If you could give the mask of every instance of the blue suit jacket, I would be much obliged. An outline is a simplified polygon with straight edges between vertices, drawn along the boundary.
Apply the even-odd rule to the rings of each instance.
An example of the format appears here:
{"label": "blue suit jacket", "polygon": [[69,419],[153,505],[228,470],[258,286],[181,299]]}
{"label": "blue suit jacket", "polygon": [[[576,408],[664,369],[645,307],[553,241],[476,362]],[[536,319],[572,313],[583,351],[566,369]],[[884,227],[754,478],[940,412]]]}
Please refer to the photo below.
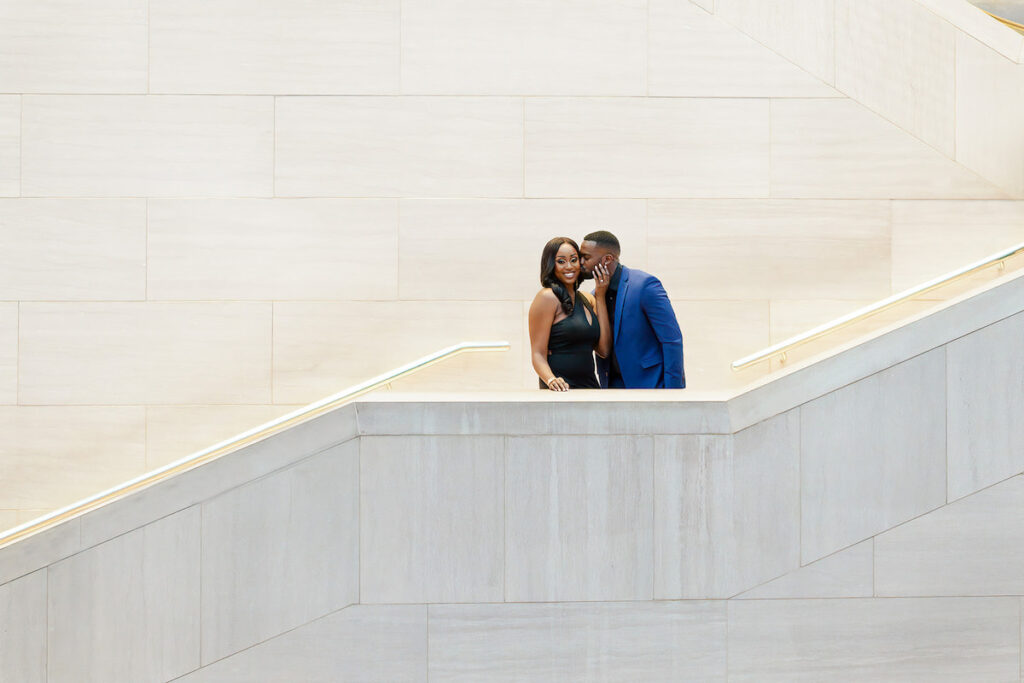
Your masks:
{"label": "blue suit jacket", "polygon": [[[609,314],[613,316],[614,352],[626,388],[685,388],[685,381],[683,362],[683,339],[677,320],[665,289],[657,278],[642,271],[628,268],[620,264],[621,274],[618,285],[615,310]],[[601,387],[608,388],[610,360],[597,357],[597,367]]]}

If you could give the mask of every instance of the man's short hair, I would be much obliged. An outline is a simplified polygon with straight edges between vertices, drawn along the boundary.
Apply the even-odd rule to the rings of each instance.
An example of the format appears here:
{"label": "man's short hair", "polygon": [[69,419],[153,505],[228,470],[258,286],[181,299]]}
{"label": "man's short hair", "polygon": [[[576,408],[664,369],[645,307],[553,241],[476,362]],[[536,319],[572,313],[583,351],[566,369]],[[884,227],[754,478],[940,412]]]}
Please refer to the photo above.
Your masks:
{"label": "man's short hair", "polygon": [[596,246],[603,248],[613,253],[617,256],[620,254],[620,245],[618,240],[615,235],[608,231],[600,230],[591,233],[585,236],[584,241],[594,242]]}

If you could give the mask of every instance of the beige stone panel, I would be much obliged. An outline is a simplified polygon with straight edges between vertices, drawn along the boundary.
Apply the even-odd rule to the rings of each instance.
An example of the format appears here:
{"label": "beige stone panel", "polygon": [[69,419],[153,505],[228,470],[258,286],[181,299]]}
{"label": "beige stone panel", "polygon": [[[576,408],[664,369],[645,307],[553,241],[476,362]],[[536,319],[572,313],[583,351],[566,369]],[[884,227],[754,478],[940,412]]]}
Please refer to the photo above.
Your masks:
{"label": "beige stone panel", "polygon": [[649,89],[651,95],[665,96],[800,97],[839,97],[843,96],[819,79],[693,3],[670,0],[652,0],[650,6]]}
{"label": "beige stone panel", "polygon": [[767,373],[768,367],[753,368],[740,373],[733,372],[729,364],[736,359],[755,352],[769,345],[768,327],[769,319],[769,304],[763,300],[737,301],[696,301],[675,299],[672,303],[683,335],[684,367],[688,389],[710,389],[717,390],[738,388],[758,379]]}
{"label": "beige stone panel", "polygon": [[20,523],[18,520],[18,515],[19,511],[16,509],[4,509],[0,511],[0,532],[7,530],[16,526]]}
{"label": "beige stone panel", "polygon": [[834,83],[834,0],[716,0],[714,7],[716,14],[756,40],[829,84]]}
{"label": "beige stone panel", "polygon": [[22,195],[32,196],[266,196],[272,193],[274,104],[272,98],[250,97],[122,96],[39,96],[23,97]]}
{"label": "beige stone panel", "polygon": [[[599,229],[612,230],[620,240],[623,262],[644,269],[647,260],[646,207],[642,200],[465,200],[424,199],[401,201],[399,239],[400,297],[404,299],[509,300],[531,300],[539,289],[539,262],[544,245],[555,236],[568,236],[579,244],[585,235]],[[588,291],[593,288],[593,281],[582,284]]]}
{"label": "beige stone panel", "polygon": [[836,0],[836,88],[933,146],[947,156],[953,157],[955,150],[955,105],[956,89],[955,66],[955,27],[913,0]]}
{"label": "beige stone panel", "polygon": [[170,199],[149,201],[148,276],[149,299],[194,300],[272,300],[305,299],[322,300],[395,299],[398,288],[398,204],[392,200],[288,199]]}
{"label": "beige stone panel", "polygon": [[[1007,248],[1024,243],[1024,201],[897,201],[892,203],[892,229],[893,287],[896,292],[940,276]],[[1011,261],[1012,265],[1019,265],[1019,261]]]}
{"label": "beige stone panel", "polygon": [[707,12],[712,13],[714,12],[714,0],[691,0],[692,3],[706,10]]}
{"label": "beige stone panel", "polygon": [[[920,4],[946,20],[961,32],[973,36],[1009,59],[1016,62],[1024,61],[1024,35],[993,19],[986,12],[982,11],[973,3],[960,0],[917,0]],[[984,0],[984,4],[992,7],[1001,0]],[[1016,0],[1002,0],[1010,4]]]}
{"label": "beige stone panel", "polygon": [[956,44],[956,77],[957,81],[956,104],[956,160],[1002,187],[1015,197],[1024,197],[1024,128],[1020,124],[1024,111],[1024,64],[1010,61],[963,33],[958,33]]}
{"label": "beige stone panel", "polygon": [[271,304],[248,303],[138,303],[70,304],[21,304],[19,389],[22,404],[265,404],[271,401]]}
{"label": "beige stone panel", "polygon": [[47,571],[40,570],[11,582],[0,585],[0,679],[14,683],[47,683]]}
{"label": "beige stone panel", "polygon": [[146,201],[139,199],[0,199],[0,283],[0,300],[140,300],[145,298],[146,258]]}
{"label": "beige stone panel", "polygon": [[0,7],[0,91],[32,93],[145,93],[147,86],[147,0],[96,0],[87,4],[68,0],[9,0]]}
{"label": "beige stone panel", "polygon": [[0,196],[16,196],[20,194],[21,162],[21,97],[13,95],[9,96],[3,95],[0,99]]}
{"label": "beige stone panel", "polygon": [[523,195],[523,102],[514,98],[430,97],[308,97],[276,99],[276,194],[283,196],[342,196],[347,197],[454,196],[506,197]]}
{"label": "beige stone panel", "polygon": [[293,410],[298,406],[268,405],[264,406],[174,406],[160,407],[154,406],[146,408],[146,465],[150,470],[187,456],[263,424]]}
{"label": "beige stone panel", "polygon": [[522,382],[522,302],[380,302],[312,303],[275,303],[274,328],[274,400],[281,403],[305,403],[324,397],[447,347],[466,341],[509,341],[512,347],[509,352],[467,354],[448,360],[395,383],[395,390],[460,391],[502,391],[520,387]]}
{"label": "beige stone panel", "polygon": [[528,0],[511,3],[500,0],[477,0],[471,4],[457,0],[404,0],[402,7],[402,88],[404,93],[425,94],[556,95],[645,95],[646,79],[647,4],[645,0]]}
{"label": "beige stone panel", "polygon": [[0,404],[17,404],[18,360],[18,303],[0,303]]}
{"label": "beige stone panel", "polygon": [[74,407],[52,406],[44,407],[0,406],[0,433],[5,434],[0,446],[0,509],[52,510],[107,489],[143,472],[145,467],[145,412],[143,407]]}
{"label": "beige stone panel", "polygon": [[526,100],[525,188],[527,197],[755,197],[768,195],[769,102],[757,99],[539,98]]}
{"label": "beige stone panel", "polygon": [[648,230],[650,249],[649,268],[662,278],[671,295],[676,297],[718,299],[802,298],[812,293],[823,298],[881,298],[889,294],[890,251],[889,211],[886,202],[757,200],[739,201],[666,200],[649,202]]}
{"label": "beige stone panel", "polygon": [[150,92],[230,94],[384,94],[397,92],[399,75],[399,0],[315,0],[299,3],[282,0],[261,0],[258,4],[241,0],[156,0],[150,3]]}
{"label": "beige stone panel", "polygon": [[991,183],[852,100],[845,99],[791,100],[772,100],[771,193],[773,197],[818,198],[1001,198],[1006,194]]}

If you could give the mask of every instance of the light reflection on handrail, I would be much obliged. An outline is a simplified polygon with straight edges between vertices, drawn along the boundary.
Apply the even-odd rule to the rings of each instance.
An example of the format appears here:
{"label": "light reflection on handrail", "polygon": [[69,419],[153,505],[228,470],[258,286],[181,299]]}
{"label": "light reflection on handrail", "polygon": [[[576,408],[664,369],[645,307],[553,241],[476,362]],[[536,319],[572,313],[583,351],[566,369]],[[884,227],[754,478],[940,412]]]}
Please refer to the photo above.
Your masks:
{"label": "light reflection on handrail", "polygon": [[900,304],[910,299],[982,270],[995,264],[1002,266],[1007,259],[1024,251],[1024,242],[1015,246],[996,253],[976,262],[862,308],[796,336],[790,338],[755,353],[733,361],[731,365],[733,371],[738,371],[777,356],[784,356],[791,350]]}
{"label": "light reflection on handrail", "polygon": [[124,483],[14,528],[0,534],[0,549],[21,539],[101,506],[111,501],[203,464],[338,408],[367,393],[447,359],[468,352],[508,351],[511,345],[505,341],[490,342],[463,342],[441,350],[360,383],[228,439]]}

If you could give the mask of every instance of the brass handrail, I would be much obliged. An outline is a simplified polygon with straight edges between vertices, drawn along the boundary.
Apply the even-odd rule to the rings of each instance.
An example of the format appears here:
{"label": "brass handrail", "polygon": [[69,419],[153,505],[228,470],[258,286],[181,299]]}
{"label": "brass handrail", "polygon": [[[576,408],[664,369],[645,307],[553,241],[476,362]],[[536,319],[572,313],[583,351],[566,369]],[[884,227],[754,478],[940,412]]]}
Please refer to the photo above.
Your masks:
{"label": "brass handrail", "polygon": [[4,532],[0,533],[0,549],[32,534],[99,507],[113,500],[199,466],[212,460],[338,408],[373,390],[447,359],[468,352],[508,351],[511,345],[505,341],[492,342],[463,342],[439,351],[350,387],[249,430],[112,488]]}
{"label": "brass handrail", "polygon": [[923,293],[928,292],[984,269],[994,264],[998,264],[1002,267],[1007,259],[1024,251],[1024,242],[1015,246],[993,254],[983,259],[867,306],[861,308],[841,317],[752,354],[733,361],[731,365],[733,371],[738,371],[777,356],[784,356],[791,350],[888,309]]}
{"label": "brass handrail", "polygon": [[987,14],[998,21],[1024,34],[1024,24],[1015,21],[1007,18],[1002,17],[988,10],[978,8]]}

